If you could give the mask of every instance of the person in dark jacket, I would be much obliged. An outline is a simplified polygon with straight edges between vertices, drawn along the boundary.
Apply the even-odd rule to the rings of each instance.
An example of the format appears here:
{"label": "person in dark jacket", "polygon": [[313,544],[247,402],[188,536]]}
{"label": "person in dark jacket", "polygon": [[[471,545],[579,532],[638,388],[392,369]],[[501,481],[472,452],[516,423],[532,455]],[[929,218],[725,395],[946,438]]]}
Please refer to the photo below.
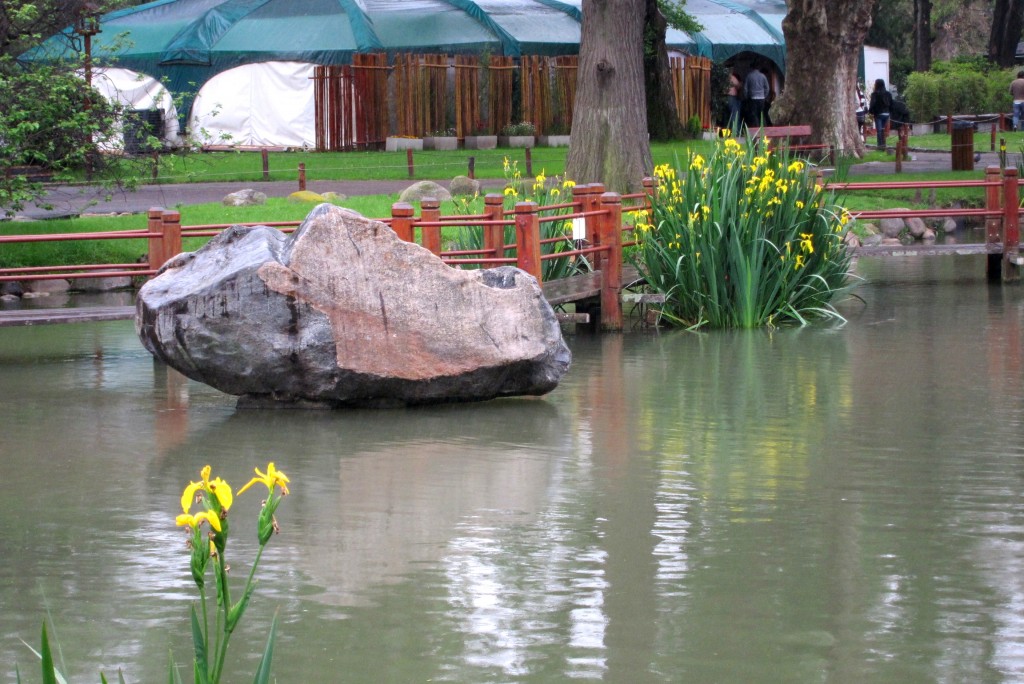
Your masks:
{"label": "person in dark jacket", "polygon": [[873,91],[871,95],[868,111],[873,116],[875,124],[877,139],[877,146],[881,149],[885,150],[886,140],[886,127],[889,120],[892,103],[892,96],[886,88],[885,83],[883,79],[876,79]]}

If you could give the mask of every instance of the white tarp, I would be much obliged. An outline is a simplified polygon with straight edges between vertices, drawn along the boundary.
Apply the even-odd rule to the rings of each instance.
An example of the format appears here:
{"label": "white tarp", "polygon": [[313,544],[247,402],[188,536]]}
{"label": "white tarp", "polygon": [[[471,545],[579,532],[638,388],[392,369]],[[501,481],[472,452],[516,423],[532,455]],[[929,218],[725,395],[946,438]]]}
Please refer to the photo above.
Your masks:
{"label": "white tarp", "polygon": [[[131,70],[119,68],[104,68],[94,71],[92,78],[93,87],[110,101],[117,103],[131,110],[161,110],[164,127],[163,141],[167,144],[175,147],[180,144],[179,129],[176,110],[170,93],[164,86],[152,77]],[[119,149],[124,145],[118,131],[109,146]]]}
{"label": "white tarp", "polygon": [[197,142],[205,145],[315,147],[315,97],[313,77],[315,65],[297,62],[265,62],[241,66],[218,74],[205,84],[196,98],[189,123],[189,130]]}

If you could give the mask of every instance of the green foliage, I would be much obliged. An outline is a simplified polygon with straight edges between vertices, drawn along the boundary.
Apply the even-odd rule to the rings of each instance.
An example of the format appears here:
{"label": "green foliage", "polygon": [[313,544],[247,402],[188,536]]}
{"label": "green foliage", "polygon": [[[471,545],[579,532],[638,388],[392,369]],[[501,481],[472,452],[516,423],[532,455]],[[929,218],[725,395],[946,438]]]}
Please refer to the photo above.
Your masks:
{"label": "green foliage", "polygon": [[702,131],[702,125],[701,118],[697,115],[692,115],[687,121],[685,127],[687,137],[691,139],[696,139],[701,137]]}
{"label": "green foliage", "polygon": [[1012,69],[1003,70],[988,68],[980,69],[988,63],[975,60],[961,60],[956,62],[937,63],[937,68],[927,72],[910,73],[905,93],[907,103],[914,115],[916,121],[925,122],[935,120],[950,114],[975,114],[1009,112],[1012,104],[1008,88],[1016,72]]}
{"label": "green foliage", "polygon": [[663,165],[655,169],[659,184],[650,215],[645,211],[634,212],[639,248],[631,257],[651,288],[667,297],[663,313],[668,320],[687,326],[736,327],[749,328],[819,317],[839,317],[829,302],[848,287],[849,258],[843,245],[848,216],[808,173],[804,163],[773,152],[762,152],[756,143],[744,145],[729,137],[717,147],[709,159],[691,153],[687,167]]}
{"label": "green foliage", "polygon": [[698,33],[705,28],[693,17],[685,12],[685,0],[658,0],[657,3],[659,9],[666,20],[669,26],[690,34]]}

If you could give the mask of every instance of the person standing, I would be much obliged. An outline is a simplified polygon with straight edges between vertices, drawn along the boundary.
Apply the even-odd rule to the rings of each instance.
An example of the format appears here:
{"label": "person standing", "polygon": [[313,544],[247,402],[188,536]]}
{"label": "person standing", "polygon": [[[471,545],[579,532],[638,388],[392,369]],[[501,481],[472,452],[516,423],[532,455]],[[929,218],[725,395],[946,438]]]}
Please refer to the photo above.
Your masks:
{"label": "person standing", "polygon": [[885,83],[883,79],[876,79],[873,91],[871,95],[868,111],[873,116],[876,130],[877,142],[878,148],[885,150],[886,140],[886,128],[889,121],[892,102],[892,96],[885,87]]}
{"label": "person standing", "polygon": [[743,87],[745,101],[747,105],[746,122],[749,129],[762,126],[765,114],[765,105],[770,89],[768,78],[756,67],[751,69],[744,80]]}
{"label": "person standing", "polygon": [[729,116],[727,125],[734,136],[739,134],[741,103],[741,93],[742,85],[737,73],[734,71],[730,73],[727,92],[727,97]]}
{"label": "person standing", "polygon": [[1017,72],[1017,78],[1010,83],[1010,91],[1013,101],[1013,127],[1015,131],[1021,131],[1024,124],[1024,70]]}

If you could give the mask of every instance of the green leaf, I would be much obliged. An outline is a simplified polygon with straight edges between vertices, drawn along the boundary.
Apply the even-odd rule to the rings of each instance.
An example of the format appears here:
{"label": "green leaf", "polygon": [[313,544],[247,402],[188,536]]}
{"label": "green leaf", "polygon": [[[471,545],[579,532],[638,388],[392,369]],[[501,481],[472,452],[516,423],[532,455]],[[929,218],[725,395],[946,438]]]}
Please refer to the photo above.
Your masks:
{"label": "green leaf", "polygon": [[101,684],[108,684],[108,682],[103,672],[100,673],[100,678]]}
{"label": "green leaf", "polygon": [[232,633],[245,611],[255,588],[255,582],[250,582],[246,587],[242,598],[229,610],[226,623],[225,630],[228,634]]}
{"label": "green leaf", "polygon": [[41,652],[40,656],[41,660],[42,676],[44,684],[58,684],[58,677],[55,669],[47,633],[45,620],[42,626],[41,641]]}
{"label": "green leaf", "polygon": [[194,603],[191,608],[191,620],[194,654],[195,684],[208,684],[209,680],[208,663],[204,635],[195,608]]}
{"label": "green leaf", "polygon": [[271,625],[266,646],[254,679],[254,684],[268,684],[269,682],[274,645],[276,638],[277,612],[275,612]]}
{"label": "green leaf", "polygon": [[169,671],[168,684],[182,684],[179,672],[173,658],[173,654],[169,651]]}

